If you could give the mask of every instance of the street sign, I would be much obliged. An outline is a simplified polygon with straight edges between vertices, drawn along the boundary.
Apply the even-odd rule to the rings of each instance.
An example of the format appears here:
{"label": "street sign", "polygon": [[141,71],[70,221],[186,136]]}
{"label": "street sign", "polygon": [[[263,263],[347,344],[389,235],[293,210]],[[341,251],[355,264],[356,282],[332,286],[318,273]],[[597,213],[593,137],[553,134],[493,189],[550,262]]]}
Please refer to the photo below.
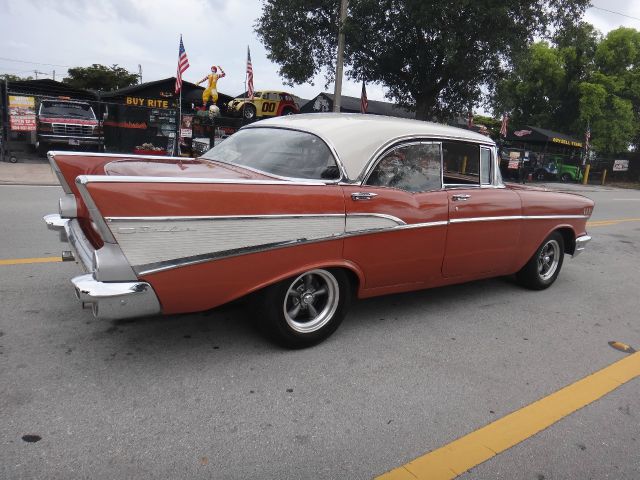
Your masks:
{"label": "street sign", "polygon": [[618,160],[614,160],[613,169],[613,171],[628,171],[629,164],[629,160],[624,160],[620,159]]}

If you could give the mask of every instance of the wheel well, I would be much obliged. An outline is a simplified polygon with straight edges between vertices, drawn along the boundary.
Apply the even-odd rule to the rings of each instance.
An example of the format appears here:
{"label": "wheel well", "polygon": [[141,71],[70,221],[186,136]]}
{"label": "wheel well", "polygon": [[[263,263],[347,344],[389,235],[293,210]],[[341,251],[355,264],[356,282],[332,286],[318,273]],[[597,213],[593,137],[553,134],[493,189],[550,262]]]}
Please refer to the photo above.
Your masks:
{"label": "wheel well", "polygon": [[356,272],[349,268],[345,267],[334,267],[333,270],[342,270],[346,275],[351,285],[352,289],[352,295],[357,296],[360,284],[360,280]]}
{"label": "wheel well", "polygon": [[564,249],[565,253],[569,254],[573,254],[575,250],[575,241],[576,237],[572,229],[567,227],[564,227],[557,230],[556,231],[562,235],[564,243]]}

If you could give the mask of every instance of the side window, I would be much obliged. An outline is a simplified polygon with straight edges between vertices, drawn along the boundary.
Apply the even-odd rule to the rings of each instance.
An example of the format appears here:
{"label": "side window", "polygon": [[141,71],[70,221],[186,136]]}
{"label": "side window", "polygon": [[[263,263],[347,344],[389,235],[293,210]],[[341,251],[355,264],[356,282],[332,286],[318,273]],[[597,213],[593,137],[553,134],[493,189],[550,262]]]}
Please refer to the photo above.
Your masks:
{"label": "side window", "polygon": [[482,185],[491,184],[491,175],[493,167],[492,161],[491,150],[485,147],[480,147],[480,165],[481,169],[480,174],[480,180]]}
{"label": "side window", "polygon": [[441,147],[439,143],[414,143],[397,147],[387,152],[379,161],[366,182],[369,185],[390,187],[405,190],[411,192],[419,192],[437,189],[441,189]]}
{"label": "side window", "polygon": [[444,169],[443,176],[445,185],[480,185],[480,150],[478,145],[471,144],[460,142],[443,142],[443,161]]}

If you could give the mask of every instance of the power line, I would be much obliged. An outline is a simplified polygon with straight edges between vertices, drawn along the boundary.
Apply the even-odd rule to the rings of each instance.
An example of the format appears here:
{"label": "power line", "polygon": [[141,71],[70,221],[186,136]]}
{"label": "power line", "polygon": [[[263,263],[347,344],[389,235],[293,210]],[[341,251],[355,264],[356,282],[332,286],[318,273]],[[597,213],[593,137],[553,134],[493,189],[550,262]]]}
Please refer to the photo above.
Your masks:
{"label": "power line", "polygon": [[610,10],[592,5],[590,8],[592,8],[604,11],[610,13],[616,14],[622,16],[639,21],[640,21],[640,18],[632,16],[622,13]]}
{"label": "power line", "polygon": [[68,65],[55,64],[38,62],[26,61],[22,60],[3,57],[0,57],[0,60],[2,60],[14,62],[31,64],[38,65],[56,66],[68,68],[72,67]]}

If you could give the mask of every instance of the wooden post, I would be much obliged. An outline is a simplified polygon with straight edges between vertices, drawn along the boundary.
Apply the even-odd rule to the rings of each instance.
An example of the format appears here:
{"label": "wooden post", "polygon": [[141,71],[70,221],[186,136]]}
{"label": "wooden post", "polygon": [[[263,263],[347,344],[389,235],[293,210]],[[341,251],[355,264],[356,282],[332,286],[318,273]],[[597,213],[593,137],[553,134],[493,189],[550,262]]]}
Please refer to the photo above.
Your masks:
{"label": "wooden post", "polygon": [[603,172],[602,181],[601,185],[605,185],[606,178],[607,172],[606,168]]}

